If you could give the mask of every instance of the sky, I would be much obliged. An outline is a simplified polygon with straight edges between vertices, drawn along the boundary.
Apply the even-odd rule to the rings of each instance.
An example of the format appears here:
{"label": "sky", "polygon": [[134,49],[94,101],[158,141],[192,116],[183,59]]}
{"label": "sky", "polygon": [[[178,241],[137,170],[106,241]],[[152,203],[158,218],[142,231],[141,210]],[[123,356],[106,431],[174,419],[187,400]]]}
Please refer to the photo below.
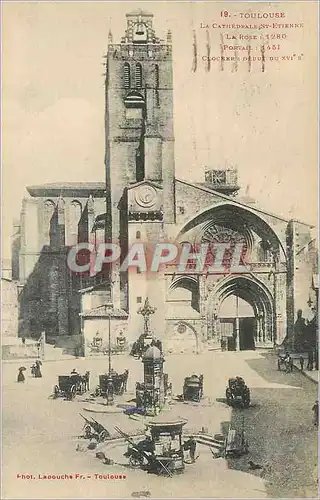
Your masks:
{"label": "sky", "polygon": [[[9,257],[13,218],[19,217],[22,197],[27,196],[26,186],[49,182],[104,181],[104,55],[107,49],[109,28],[113,35],[114,43],[118,43],[126,28],[125,14],[134,9],[143,8],[154,13],[154,26],[157,36],[165,39],[168,28],[172,31],[173,47],[175,156],[176,177],[190,181],[203,181],[205,166],[215,167],[236,166],[243,191],[249,185],[250,196],[258,200],[261,207],[286,218],[294,218],[317,225],[317,120],[318,116],[317,93],[317,2],[271,3],[259,4],[240,2],[172,2],[50,2],[34,3],[2,2],[2,225],[3,257]],[[265,61],[265,72],[261,71],[261,63],[253,63],[249,73],[247,64],[240,62],[236,71],[232,64],[226,62],[222,72],[218,62],[212,62],[210,71],[205,71],[206,30],[200,27],[207,24],[212,56],[220,56],[221,34],[226,44],[246,44],[239,41],[239,34],[262,34],[255,30],[212,28],[213,23],[226,23],[219,13],[227,7],[233,23],[245,14],[284,12],[285,20],[272,19],[277,22],[303,23],[303,28],[267,30],[267,34],[278,33],[287,35],[280,42],[279,56],[302,55],[300,60],[273,62]],[[196,36],[198,55],[197,70],[193,73],[193,32]],[[226,41],[233,34],[237,40]],[[227,48],[226,55],[235,54]]]}

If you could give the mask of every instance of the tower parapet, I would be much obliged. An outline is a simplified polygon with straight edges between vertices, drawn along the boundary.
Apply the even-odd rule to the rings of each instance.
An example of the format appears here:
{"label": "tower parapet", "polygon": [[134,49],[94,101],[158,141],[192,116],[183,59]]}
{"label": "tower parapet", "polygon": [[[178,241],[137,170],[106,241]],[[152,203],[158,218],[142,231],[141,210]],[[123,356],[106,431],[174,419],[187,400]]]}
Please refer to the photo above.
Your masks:
{"label": "tower parapet", "polygon": [[234,196],[236,195],[240,188],[238,184],[238,173],[236,168],[218,169],[212,169],[206,168],[205,173],[205,183],[209,185],[215,190],[224,194]]}
{"label": "tower parapet", "polygon": [[109,34],[108,53],[112,53],[112,57],[117,60],[137,59],[141,61],[152,59],[157,59],[164,60],[171,57],[171,53],[172,37],[171,32],[168,32],[166,42],[156,36],[153,26],[153,14],[141,10],[134,11],[126,15],[127,23],[127,28],[120,44],[114,44],[112,38]]}

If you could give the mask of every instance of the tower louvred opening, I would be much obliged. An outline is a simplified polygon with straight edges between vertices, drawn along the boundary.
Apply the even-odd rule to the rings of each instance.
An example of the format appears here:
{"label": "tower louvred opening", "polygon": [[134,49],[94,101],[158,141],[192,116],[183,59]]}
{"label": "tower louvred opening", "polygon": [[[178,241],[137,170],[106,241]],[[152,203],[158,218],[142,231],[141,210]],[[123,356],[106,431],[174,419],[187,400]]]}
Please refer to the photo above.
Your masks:
{"label": "tower louvred opening", "polygon": [[141,88],[142,86],[142,67],[140,63],[137,63],[135,69],[135,84],[136,88]]}
{"label": "tower louvred opening", "polygon": [[124,102],[126,107],[129,108],[141,108],[144,106],[145,102],[145,101],[143,97],[140,93],[136,92],[130,92],[126,97]]}
{"label": "tower louvred opening", "polygon": [[131,85],[130,64],[129,66],[129,63],[125,63],[124,66],[124,86],[129,89]]}
{"label": "tower louvred opening", "polygon": [[154,72],[155,84],[155,88],[158,89],[159,89],[159,66],[157,65],[155,65]]}

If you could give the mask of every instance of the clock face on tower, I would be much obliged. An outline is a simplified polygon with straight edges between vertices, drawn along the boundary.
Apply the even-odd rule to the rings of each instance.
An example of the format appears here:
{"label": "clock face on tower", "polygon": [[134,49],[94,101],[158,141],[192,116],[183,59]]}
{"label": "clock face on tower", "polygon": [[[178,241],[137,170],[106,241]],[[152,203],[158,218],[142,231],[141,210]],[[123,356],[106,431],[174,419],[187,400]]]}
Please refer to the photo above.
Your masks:
{"label": "clock face on tower", "polygon": [[138,188],[135,192],[135,200],[138,205],[144,208],[151,208],[156,204],[157,194],[156,190],[151,186],[149,185],[143,185]]}

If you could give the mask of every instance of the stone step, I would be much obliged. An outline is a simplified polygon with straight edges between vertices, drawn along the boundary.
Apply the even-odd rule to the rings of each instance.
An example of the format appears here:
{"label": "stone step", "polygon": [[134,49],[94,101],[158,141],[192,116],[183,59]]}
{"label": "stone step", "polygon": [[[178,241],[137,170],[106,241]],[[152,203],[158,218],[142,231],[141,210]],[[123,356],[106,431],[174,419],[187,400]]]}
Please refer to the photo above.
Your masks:
{"label": "stone step", "polygon": [[64,348],[56,347],[50,344],[45,344],[45,360],[57,360],[70,359],[74,359],[74,356],[69,354],[65,354],[64,352]]}

